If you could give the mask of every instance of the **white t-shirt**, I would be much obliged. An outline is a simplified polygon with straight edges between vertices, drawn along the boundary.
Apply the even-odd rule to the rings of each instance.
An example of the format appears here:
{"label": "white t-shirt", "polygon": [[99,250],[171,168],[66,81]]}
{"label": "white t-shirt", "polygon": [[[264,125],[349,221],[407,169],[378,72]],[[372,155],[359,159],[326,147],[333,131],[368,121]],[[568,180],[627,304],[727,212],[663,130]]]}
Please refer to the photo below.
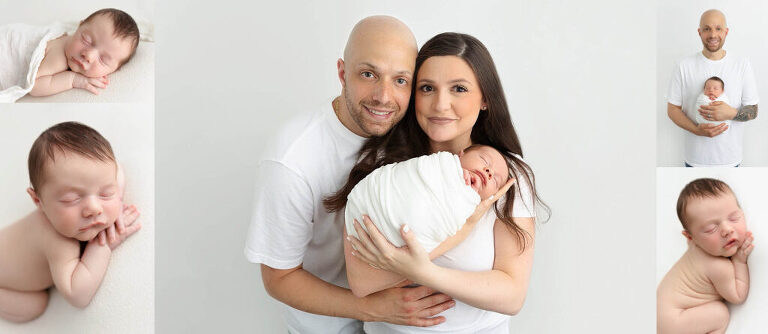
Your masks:
{"label": "white t-shirt", "polygon": [[[510,316],[477,308],[456,300],[457,305],[437,315],[446,317],[446,321],[439,325],[428,327],[417,327],[396,325],[380,322],[365,323],[365,330],[367,334],[391,333],[459,333],[508,334]],[[496,221],[495,211],[491,209],[483,216],[464,241],[433,261],[437,265],[448,268],[466,271],[487,271],[492,269],[495,255],[493,227]],[[529,184],[519,177],[520,185],[520,192],[516,194],[513,207],[513,217],[534,217],[534,203]],[[503,197],[498,201],[504,201]]]}
{"label": "white t-shirt", "polygon": [[[754,105],[758,103],[758,93],[751,65],[748,59],[735,56],[729,53],[722,59],[714,61],[707,58],[699,52],[681,60],[673,73],[668,92],[668,102],[673,105],[680,106],[690,120],[694,120],[698,112],[695,107],[696,99],[703,88],[706,80],[714,75],[720,77],[725,83],[725,93],[729,98],[731,107],[739,109],[744,105]],[[743,134],[745,122],[733,121],[726,132],[712,138],[695,135],[685,130],[685,161],[689,164],[695,166],[734,166],[741,163],[743,156]]]}
{"label": "white t-shirt", "polygon": [[[286,125],[267,148],[257,167],[256,186],[253,215],[246,241],[245,255],[250,262],[263,264],[276,269],[291,269],[303,263],[303,269],[325,281],[341,287],[348,287],[346,276],[342,238],[344,212],[328,214],[322,204],[323,198],[342,188],[357,158],[357,154],[365,139],[352,133],[338,120],[329,101],[317,111],[299,116]],[[284,312],[287,326],[291,333],[358,333],[363,324],[357,320],[311,314],[286,306]]]}

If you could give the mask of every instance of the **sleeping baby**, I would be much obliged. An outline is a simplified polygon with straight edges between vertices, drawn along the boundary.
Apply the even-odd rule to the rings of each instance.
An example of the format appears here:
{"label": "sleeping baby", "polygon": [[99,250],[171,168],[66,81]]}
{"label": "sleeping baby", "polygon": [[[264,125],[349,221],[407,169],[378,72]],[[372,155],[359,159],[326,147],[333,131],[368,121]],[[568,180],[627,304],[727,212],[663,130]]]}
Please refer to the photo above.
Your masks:
{"label": "sleeping baby", "polygon": [[718,124],[725,123],[730,126],[730,120],[721,121],[707,120],[698,112],[702,105],[710,105],[710,103],[717,101],[721,101],[728,104],[728,99],[724,91],[724,83],[722,79],[716,76],[713,76],[706,80],[702,93],[697,97],[695,109],[696,113],[695,120],[697,124],[707,123],[712,124]]}
{"label": "sleeping baby", "polygon": [[54,25],[47,27],[38,27],[21,24],[0,27],[0,45],[0,58],[0,102],[13,102],[28,93],[33,96],[48,96],[75,88],[87,90],[94,94],[99,94],[99,89],[105,89],[109,83],[108,75],[116,71],[132,57],[136,50],[139,40],[139,31],[136,23],[131,16],[121,10],[109,8],[96,11],[80,23],[76,31],[70,37],[61,25]]}
{"label": "sleeping baby", "polygon": [[719,180],[706,178],[694,180],[684,187],[678,199],[677,212],[684,229],[682,233],[688,239],[688,249],[661,281],[657,290],[657,333],[662,334],[686,334],[725,333],[729,320],[729,311],[723,300],[735,304],[741,304],[747,299],[750,281],[747,259],[754,247],[752,233],[747,230],[744,212],[740,207],[735,195],[727,184]]}
{"label": "sleeping baby", "polygon": [[29,154],[28,164],[31,186],[27,190],[37,209],[17,222],[0,229],[0,318],[15,322],[27,322],[42,314],[48,303],[48,288],[54,286],[70,304],[81,308],[88,305],[102,282],[113,250],[142,226],[136,221],[139,214],[134,206],[124,206],[122,200],[124,179],[108,141],[90,127],[74,122],[66,122],[53,126],[42,133],[33,144]]}
{"label": "sleeping baby", "polygon": [[[433,258],[440,255],[462,241],[472,227],[464,228],[467,220],[475,211],[481,201],[490,197],[506,184],[510,176],[507,160],[493,147],[482,145],[473,145],[464,150],[458,156],[446,151],[380,167],[372,172],[356,185],[349,195],[345,210],[346,233],[350,236],[359,237],[353,225],[355,219],[362,223],[361,216],[368,215],[381,233],[393,244],[398,247],[406,245],[400,234],[400,226],[406,221],[414,231],[418,241]],[[353,279],[363,274],[349,272],[356,267],[347,265],[350,288],[356,296],[360,297],[400,283],[404,279],[393,273],[381,271],[375,281]],[[360,261],[351,255],[350,245],[345,241],[345,261]]]}

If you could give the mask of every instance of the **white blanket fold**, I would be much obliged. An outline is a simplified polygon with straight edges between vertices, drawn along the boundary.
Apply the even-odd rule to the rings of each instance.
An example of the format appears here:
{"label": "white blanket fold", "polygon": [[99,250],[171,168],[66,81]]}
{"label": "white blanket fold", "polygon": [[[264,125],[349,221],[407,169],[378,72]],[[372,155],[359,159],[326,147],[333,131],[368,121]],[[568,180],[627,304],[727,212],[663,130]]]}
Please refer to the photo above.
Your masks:
{"label": "white blanket fold", "polygon": [[0,26],[0,103],[12,103],[25,95],[32,90],[38,69],[45,55],[45,50],[48,41],[58,37],[65,33],[64,25],[58,23],[47,26],[36,26],[24,24],[13,24]]}
{"label": "white blanket fold", "polygon": [[727,97],[725,93],[723,93],[713,101],[706,95],[702,93],[697,98],[695,106],[695,120],[697,124],[707,123],[712,124],[718,124],[725,123],[730,126],[730,120],[720,121],[711,121],[704,119],[698,111],[702,105],[708,105],[713,102],[717,101],[721,101],[726,103],[730,105]]}
{"label": "white blanket fold", "polygon": [[348,234],[357,237],[353,224],[353,218],[363,224],[362,215],[368,215],[377,227],[388,240],[398,247],[406,245],[399,232],[401,224],[407,224],[415,233],[420,244],[429,252],[438,246],[442,241],[456,233],[474,211],[480,200],[480,196],[464,182],[462,168],[458,157],[448,152],[441,152],[384,166],[375,170],[355,186],[348,197],[345,213],[345,225]]}

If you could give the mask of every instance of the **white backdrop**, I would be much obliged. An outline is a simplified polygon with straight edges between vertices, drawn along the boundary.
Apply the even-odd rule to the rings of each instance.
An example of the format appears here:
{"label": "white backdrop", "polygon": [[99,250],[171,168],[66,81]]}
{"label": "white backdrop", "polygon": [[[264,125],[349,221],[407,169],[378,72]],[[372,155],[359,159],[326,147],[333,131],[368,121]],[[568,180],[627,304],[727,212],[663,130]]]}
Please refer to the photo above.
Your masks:
{"label": "white backdrop", "polygon": [[125,104],[80,105],[76,104],[17,104],[0,106],[0,192],[0,226],[10,225],[36,208],[26,193],[29,182],[27,167],[27,157],[32,144],[42,131],[53,125],[65,121],[78,121],[93,127],[109,140],[118,161],[123,165],[126,175],[125,203],[135,204],[141,213],[142,229],[126,241],[113,253],[105,278],[90,305],[83,309],[73,307],[57,292],[52,292],[47,310],[42,316],[28,323],[19,325],[0,320],[0,333],[154,333],[154,134],[153,105]]}
{"label": "white backdrop", "polygon": [[527,159],[535,170],[541,195],[555,211],[550,222],[538,228],[535,262],[526,305],[512,321],[512,333],[606,333],[621,329],[622,333],[651,333],[655,327],[654,251],[654,154],[654,102],[655,9],[651,4],[602,1],[544,3],[521,1],[450,2],[367,2],[351,1],[259,4],[228,1],[195,1],[184,4],[157,2],[158,24],[157,92],[158,218],[166,223],[158,226],[157,332],[228,332],[285,333],[277,302],[267,295],[262,285],[258,266],[245,261],[242,251],[251,214],[255,165],[264,144],[288,118],[308,108],[312,108],[340,92],[335,67],[350,29],[359,19],[372,14],[389,14],[400,18],[413,29],[420,45],[440,31],[458,31],[474,35],[487,45],[496,62]]}
{"label": "white backdrop", "polygon": [[758,0],[722,1],[679,0],[677,1],[657,1],[657,39],[656,50],[657,68],[656,104],[657,132],[657,166],[682,167],[684,159],[684,130],[675,125],[667,116],[667,93],[672,72],[679,60],[702,50],[702,44],[697,32],[700,15],[707,9],[715,8],[723,11],[726,16],[729,33],[725,40],[724,49],[732,54],[749,57],[752,65],[757,84],[760,101],[757,119],[748,122],[744,132],[744,158],[742,166],[768,166],[768,109],[760,107],[768,96],[768,46],[765,42],[765,32],[768,27],[763,13],[768,12],[768,3]]}
{"label": "white backdrop", "polygon": [[745,213],[748,229],[752,231],[755,239],[755,247],[748,260],[751,286],[748,298],[743,305],[728,305],[731,312],[731,318],[727,334],[746,334],[763,332],[768,324],[768,320],[765,316],[768,311],[768,270],[764,265],[768,259],[768,251],[763,240],[768,233],[768,227],[765,223],[768,218],[768,209],[765,205],[765,200],[768,196],[768,174],[764,168],[708,168],[704,169],[684,168],[658,168],[657,173],[656,266],[656,285],[688,248],[685,239],[681,234],[682,228],[676,213],[676,203],[680,192],[687,183],[697,178],[708,177],[719,179],[729,184],[736,195]]}

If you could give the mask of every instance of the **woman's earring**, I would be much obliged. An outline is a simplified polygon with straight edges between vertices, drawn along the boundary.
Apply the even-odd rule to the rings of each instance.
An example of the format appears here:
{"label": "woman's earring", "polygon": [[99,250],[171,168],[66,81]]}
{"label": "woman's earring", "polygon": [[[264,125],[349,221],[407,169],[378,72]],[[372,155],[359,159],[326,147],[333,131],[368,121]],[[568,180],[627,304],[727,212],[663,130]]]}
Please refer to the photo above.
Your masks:
{"label": "woman's earring", "polygon": [[482,106],[481,110],[487,110],[487,106],[483,105],[485,106]]}

